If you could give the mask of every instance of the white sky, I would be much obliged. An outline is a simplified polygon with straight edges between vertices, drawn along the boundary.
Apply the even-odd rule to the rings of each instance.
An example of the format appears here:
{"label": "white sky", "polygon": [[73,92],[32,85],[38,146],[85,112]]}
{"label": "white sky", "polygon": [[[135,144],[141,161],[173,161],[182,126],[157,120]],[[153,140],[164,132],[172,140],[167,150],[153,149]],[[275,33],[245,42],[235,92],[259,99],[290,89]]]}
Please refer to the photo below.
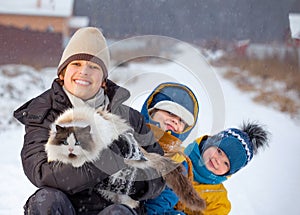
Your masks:
{"label": "white sky", "polygon": [[300,13],[296,14],[295,13],[291,13],[290,15],[289,13],[289,19],[291,32],[292,38],[300,39]]}

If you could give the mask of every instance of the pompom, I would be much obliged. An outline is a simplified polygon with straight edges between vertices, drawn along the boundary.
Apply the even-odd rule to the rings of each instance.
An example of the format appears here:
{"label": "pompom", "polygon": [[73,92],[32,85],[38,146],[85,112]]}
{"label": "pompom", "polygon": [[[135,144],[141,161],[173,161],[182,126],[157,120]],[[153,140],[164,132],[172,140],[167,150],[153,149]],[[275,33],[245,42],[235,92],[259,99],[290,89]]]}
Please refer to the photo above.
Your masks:
{"label": "pompom", "polygon": [[241,127],[241,130],[246,133],[249,137],[253,145],[253,153],[256,154],[260,148],[264,148],[268,146],[269,146],[269,137],[270,133],[266,130],[262,127],[264,126],[257,124],[259,123],[251,122],[244,122]]}

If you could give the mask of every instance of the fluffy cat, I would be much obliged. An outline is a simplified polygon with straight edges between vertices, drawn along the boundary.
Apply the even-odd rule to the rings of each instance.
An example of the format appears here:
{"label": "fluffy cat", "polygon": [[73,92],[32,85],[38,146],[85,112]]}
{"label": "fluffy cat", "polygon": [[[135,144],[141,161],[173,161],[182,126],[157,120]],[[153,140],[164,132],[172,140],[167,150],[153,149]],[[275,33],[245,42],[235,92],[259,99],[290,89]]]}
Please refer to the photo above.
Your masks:
{"label": "fluffy cat", "polygon": [[[77,108],[72,108],[68,109],[55,120],[51,125],[48,141],[45,146],[49,162],[52,161],[59,161],[63,163],[71,164],[75,167],[80,167],[86,162],[92,162],[98,159],[101,151],[106,148],[115,140],[119,138],[119,134],[125,133],[126,131],[133,130],[116,115],[107,113],[101,109],[97,111],[89,107],[84,106]],[[71,154],[69,150],[75,150]],[[75,143],[79,140],[81,144]],[[66,144],[67,141],[69,145]]]}
{"label": "fluffy cat", "polygon": [[[129,165],[129,169],[121,170],[110,177],[109,182],[113,183],[125,174],[130,175],[132,182],[135,178],[137,169],[141,169],[152,168],[156,169],[165,180],[167,185],[173,190],[184,204],[193,210],[200,211],[205,208],[205,202],[197,193],[194,189],[191,182],[182,173],[184,168],[179,164],[175,163],[171,159],[155,153],[149,153],[139,146],[133,135],[133,129],[123,119],[118,116],[101,109],[95,110],[89,107],[81,107],[69,109],[59,116],[51,126],[49,139],[45,146],[48,158],[48,162],[56,161],[72,165],[75,167],[80,167],[86,162],[92,162],[101,159],[101,151],[111,145],[114,140],[122,139],[122,144],[127,144],[129,150],[124,158],[124,162]],[[125,204],[133,208],[138,206],[139,202],[134,200],[129,197],[128,192],[122,194],[118,194],[111,190],[104,190],[102,189],[98,191],[106,198],[114,202]],[[127,185],[127,189],[130,189],[131,184]]]}
{"label": "fluffy cat", "polygon": [[92,157],[97,157],[97,151],[95,150],[97,147],[92,138],[90,131],[90,126],[82,127],[63,127],[56,124],[55,130],[55,134],[52,129],[52,134],[50,135],[51,141],[50,138],[46,146],[46,150],[48,154],[48,161],[52,161],[56,160],[64,163],[71,164],[75,167],[81,166],[84,162],[89,161],[93,161]]}

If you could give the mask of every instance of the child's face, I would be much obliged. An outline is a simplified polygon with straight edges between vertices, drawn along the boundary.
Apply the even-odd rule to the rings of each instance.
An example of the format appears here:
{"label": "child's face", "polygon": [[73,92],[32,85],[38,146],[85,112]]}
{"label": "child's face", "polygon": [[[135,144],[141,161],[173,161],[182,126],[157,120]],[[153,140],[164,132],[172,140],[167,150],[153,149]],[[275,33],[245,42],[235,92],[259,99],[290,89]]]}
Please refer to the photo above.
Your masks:
{"label": "child's face", "polygon": [[230,169],[230,162],[226,154],[219,148],[215,146],[211,146],[204,151],[202,156],[205,164],[206,168],[212,172],[216,175],[223,175],[229,171]]}
{"label": "child's face", "polygon": [[98,92],[102,85],[103,81],[103,72],[101,67],[97,64],[89,61],[81,60],[76,60],[71,62],[67,65],[66,70],[64,76],[60,75],[60,77],[64,82],[64,87],[72,94],[84,100],[90,99]]}
{"label": "child's face", "polygon": [[162,110],[156,110],[152,117],[153,120],[160,123],[160,126],[164,131],[168,130],[172,130],[174,132],[179,133],[183,132],[184,129],[186,125],[187,124],[183,121],[182,121],[180,117],[169,112]]}

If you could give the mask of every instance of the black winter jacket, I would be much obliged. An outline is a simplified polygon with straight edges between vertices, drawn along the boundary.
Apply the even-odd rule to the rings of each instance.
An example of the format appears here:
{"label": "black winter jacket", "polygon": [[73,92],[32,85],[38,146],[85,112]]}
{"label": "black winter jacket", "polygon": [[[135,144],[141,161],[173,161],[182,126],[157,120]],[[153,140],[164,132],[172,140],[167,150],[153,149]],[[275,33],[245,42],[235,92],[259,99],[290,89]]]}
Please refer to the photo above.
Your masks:
{"label": "black winter jacket", "polygon": [[[94,185],[108,177],[107,173],[102,171],[92,164],[88,162],[79,168],[74,168],[70,165],[55,165],[47,162],[47,157],[44,146],[49,136],[49,128],[51,123],[66,109],[73,106],[56,78],[53,83],[51,88],[39,96],[28,101],[14,112],[14,117],[20,121],[25,127],[24,145],[21,152],[21,156],[24,172],[30,181],[39,188],[47,186],[56,188],[66,193],[77,210],[84,208],[87,211],[100,211],[110,203],[93,191]],[[158,143],[153,142],[152,135],[147,126],[145,125],[143,116],[137,111],[129,107],[121,104],[131,96],[126,89],[118,86],[109,80],[107,80],[107,87],[106,94],[108,95],[110,102],[109,108],[111,112],[120,115],[128,121],[135,131],[143,136],[139,142],[148,152],[164,153]],[[134,199],[143,200],[156,197],[164,189],[165,183],[161,177],[156,177],[155,179],[144,181],[135,182],[134,186],[135,194],[131,195]],[[118,171],[118,166],[114,167],[111,161],[112,168],[116,168],[114,172]],[[152,173],[143,172],[147,175]],[[145,139],[145,135],[150,137]]]}

